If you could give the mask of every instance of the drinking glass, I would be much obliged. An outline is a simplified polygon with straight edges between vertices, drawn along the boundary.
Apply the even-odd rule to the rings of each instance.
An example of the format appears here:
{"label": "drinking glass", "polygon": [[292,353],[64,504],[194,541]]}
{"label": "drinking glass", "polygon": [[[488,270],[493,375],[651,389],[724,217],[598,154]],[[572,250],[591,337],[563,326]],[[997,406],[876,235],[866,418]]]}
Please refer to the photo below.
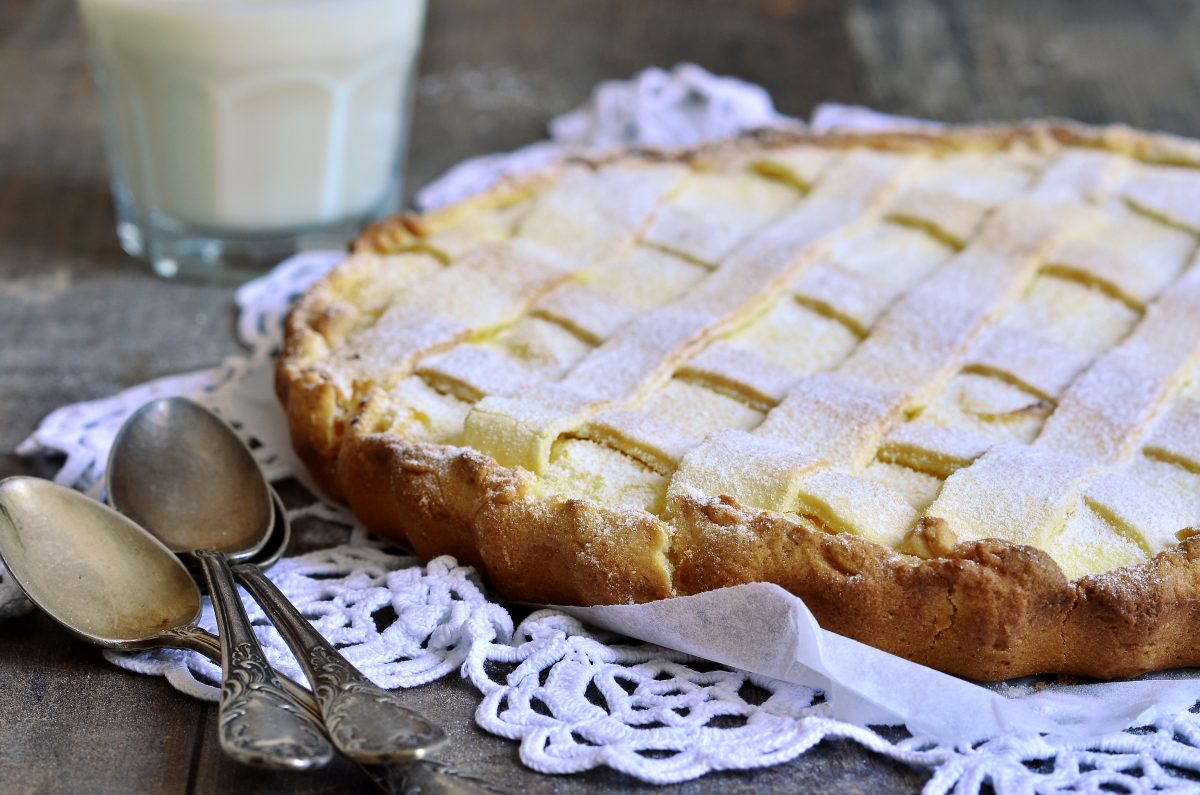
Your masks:
{"label": "drinking glass", "polygon": [[243,280],[299,249],[344,245],[365,223],[399,208],[415,71],[425,15],[425,0],[78,0],[100,97],[120,244],[129,254],[145,261],[162,277],[184,276],[212,280]]}

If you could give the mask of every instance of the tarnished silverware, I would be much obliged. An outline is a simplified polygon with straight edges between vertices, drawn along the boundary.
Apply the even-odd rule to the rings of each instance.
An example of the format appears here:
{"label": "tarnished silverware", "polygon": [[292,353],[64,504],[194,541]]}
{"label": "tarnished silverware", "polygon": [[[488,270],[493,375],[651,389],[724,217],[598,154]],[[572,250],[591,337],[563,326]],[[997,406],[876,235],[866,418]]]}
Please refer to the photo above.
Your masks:
{"label": "tarnished silverware", "polygon": [[[16,477],[0,481],[0,555],[13,578],[36,606],[74,635],[99,647],[124,650],[178,648],[194,651],[220,665],[222,656],[219,639],[196,624],[202,601],[195,582],[177,556],[145,530],[122,515],[77,492],[38,478]],[[360,766],[369,779],[384,792],[436,795],[475,795],[493,790],[432,761],[406,765]],[[310,692],[286,676],[277,675],[282,687],[311,720],[320,721],[320,711]]]}
{"label": "tarnished silverware", "polygon": [[31,601],[74,634],[94,644],[113,649],[136,649],[189,646],[200,613],[201,597],[194,581],[180,561],[160,542],[124,516],[75,491],[38,478],[14,477],[0,481],[0,555],[9,571]]}
{"label": "tarnished silverware", "polygon": [[[223,682],[219,707],[219,740],[225,753],[247,764],[288,769],[305,769],[325,765],[332,757],[332,749],[321,728],[294,703],[266,659],[239,598],[226,553],[247,558],[263,547],[274,526],[274,502],[251,454],[239,440],[232,446],[225,437],[186,421],[192,415],[170,401],[155,401],[139,409],[120,429],[110,454],[106,485],[111,505],[149,530],[174,553],[189,553],[204,573],[213,602],[222,648]],[[203,493],[194,489],[203,482]]]}
{"label": "tarnished silverware", "polygon": [[[261,512],[259,495],[271,492],[248,448],[232,428],[201,405],[181,397],[152,401],[133,414],[119,432],[108,463],[108,494],[114,507],[136,518],[177,553],[216,546],[230,555],[250,557],[261,547],[260,535],[271,518]],[[417,760],[447,740],[443,730],[403,704],[400,696],[375,686],[326,641],[255,566],[238,566],[237,575],[281,632],[307,674],[333,746],[352,759],[367,764],[385,764]],[[220,566],[218,554],[194,551],[207,572]],[[210,582],[215,603],[224,584],[214,577]],[[153,480],[154,489],[143,486]]]}
{"label": "tarnished silverware", "polygon": [[233,568],[237,579],[246,586],[269,614],[302,665],[311,684],[328,732],[338,750],[355,760],[370,764],[405,762],[421,758],[445,742],[446,736],[443,730],[403,704],[397,695],[374,685],[325,640],[261,571],[255,565],[243,564]]}

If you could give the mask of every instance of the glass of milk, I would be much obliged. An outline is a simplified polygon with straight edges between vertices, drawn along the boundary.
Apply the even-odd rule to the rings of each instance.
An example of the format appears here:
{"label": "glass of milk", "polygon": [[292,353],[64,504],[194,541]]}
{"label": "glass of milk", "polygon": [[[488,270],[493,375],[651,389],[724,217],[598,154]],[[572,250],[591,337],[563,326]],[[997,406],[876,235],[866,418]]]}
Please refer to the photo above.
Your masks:
{"label": "glass of milk", "polygon": [[148,262],[159,275],[241,280],[301,248],[344,246],[365,223],[399,207],[414,73],[424,22],[425,0],[79,0],[100,94],[121,246],[130,254]]}

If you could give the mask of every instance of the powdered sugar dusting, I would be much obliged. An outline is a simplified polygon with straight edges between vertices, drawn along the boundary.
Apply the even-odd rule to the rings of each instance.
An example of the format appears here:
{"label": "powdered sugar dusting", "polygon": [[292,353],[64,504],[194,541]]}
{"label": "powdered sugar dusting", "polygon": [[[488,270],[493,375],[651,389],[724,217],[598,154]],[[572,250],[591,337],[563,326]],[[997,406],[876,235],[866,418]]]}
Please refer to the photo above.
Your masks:
{"label": "powdered sugar dusting", "polygon": [[[469,246],[440,271],[400,294],[365,336],[380,336],[370,348],[394,363],[402,350],[437,390],[474,404],[464,426],[466,442],[508,464],[545,473],[559,438],[585,437],[670,480],[678,494],[725,494],[753,507],[819,513],[824,523],[895,545],[931,497],[925,478],[948,478],[929,509],[963,538],[1001,537],[1051,548],[1071,571],[1088,571],[1169,544],[1168,529],[1192,508],[1179,489],[1163,494],[1159,515],[1130,506],[1138,478],[1116,475],[1157,426],[1150,455],[1185,474],[1197,464],[1183,408],[1162,422],[1200,345],[1200,277],[1178,273],[1194,248],[1194,238],[1164,221],[1162,175],[1116,154],[1066,148],[1055,150],[947,153],[794,150],[701,159],[692,164],[622,161],[595,169],[570,165],[558,180],[523,202],[512,241],[477,243],[533,255],[536,263],[462,296],[447,286],[480,259]],[[526,361],[487,326],[505,328],[514,316],[539,319],[575,342],[553,368]],[[913,484],[861,477],[877,460],[912,469]],[[1157,200],[1156,208],[1128,209],[1119,195]],[[341,369],[363,373],[379,363],[353,361]],[[1149,480],[1146,487],[1181,482],[1182,475]],[[578,446],[571,460],[601,460]],[[630,466],[612,458],[610,477]]]}

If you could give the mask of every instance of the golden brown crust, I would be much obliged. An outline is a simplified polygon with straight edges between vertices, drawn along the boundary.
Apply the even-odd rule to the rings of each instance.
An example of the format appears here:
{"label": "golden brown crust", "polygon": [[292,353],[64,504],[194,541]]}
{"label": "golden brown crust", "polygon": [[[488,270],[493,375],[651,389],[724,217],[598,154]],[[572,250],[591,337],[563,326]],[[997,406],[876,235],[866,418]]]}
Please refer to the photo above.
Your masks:
{"label": "golden brown crust", "polygon": [[408,442],[389,434],[349,435],[338,466],[349,504],[363,523],[383,535],[407,540],[422,558],[450,554],[465,563],[479,567],[490,582],[507,596],[526,601],[553,603],[594,604],[649,601],[674,595],[665,566],[669,527],[659,519],[637,511],[618,511],[581,499],[538,500],[529,493],[529,479],[470,449]]}
{"label": "golden brown crust", "polygon": [[[993,680],[1049,671],[1108,678],[1130,676],[1158,668],[1197,664],[1200,646],[1191,632],[1200,618],[1200,540],[1190,540],[1142,564],[1069,582],[1046,552],[997,540],[958,544],[946,557],[924,560],[892,551],[849,534],[834,534],[790,518],[740,506],[725,498],[679,500],[670,525],[647,515],[616,511],[579,499],[540,500],[530,495],[522,476],[473,451],[439,445],[415,444],[383,433],[348,438],[339,467],[351,506],[364,523],[386,536],[406,538],[423,558],[447,553],[478,567],[502,595],[526,601],[569,604],[641,602],[757,581],[774,582],[802,598],[823,627],[941,670],[976,679]],[[662,559],[670,535],[669,560]]]}
{"label": "golden brown crust", "polygon": [[[541,496],[527,472],[505,468],[480,452],[453,446],[416,443],[372,427],[359,386],[338,386],[311,365],[327,348],[326,335],[338,323],[337,298],[344,271],[336,268],[301,299],[288,318],[276,383],[298,453],[324,489],[347,500],[364,524],[383,535],[406,540],[424,558],[447,553],[475,566],[507,598],[549,603],[592,604],[647,601],[757,581],[774,582],[801,597],[826,628],[953,674],[988,680],[1050,671],[1109,678],[1174,666],[1200,664],[1200,645],[1191,632],[1200,618],[1200,539],[1189,539],[1143,563],[1069,581],[1046,552],[994,539],[958,544],[928,521],[917,555],[902,554],[852,535],[831,533],[802,518],[742,507],[728,498],[675,498],[665,520],[636,510],[616,510],[588,500]],[[755,137],[756,146],[808,141],[833,146],[968,148],[1050,143],[1103,147],[1155,162],[1200,166],[1200,144],[1120,127],[1096,128],[1056,122],[1003,127],[820,136],[765,133]],[[456,208],[419,219],[397,218],[371,228],[358,243],[359,251],[413,239]],[[470,206],[501,202],[530,183],[512,180],[469,202]],[[727,156],[741,145],[736,142],[693,152],[653,156],[689,158]]]}

